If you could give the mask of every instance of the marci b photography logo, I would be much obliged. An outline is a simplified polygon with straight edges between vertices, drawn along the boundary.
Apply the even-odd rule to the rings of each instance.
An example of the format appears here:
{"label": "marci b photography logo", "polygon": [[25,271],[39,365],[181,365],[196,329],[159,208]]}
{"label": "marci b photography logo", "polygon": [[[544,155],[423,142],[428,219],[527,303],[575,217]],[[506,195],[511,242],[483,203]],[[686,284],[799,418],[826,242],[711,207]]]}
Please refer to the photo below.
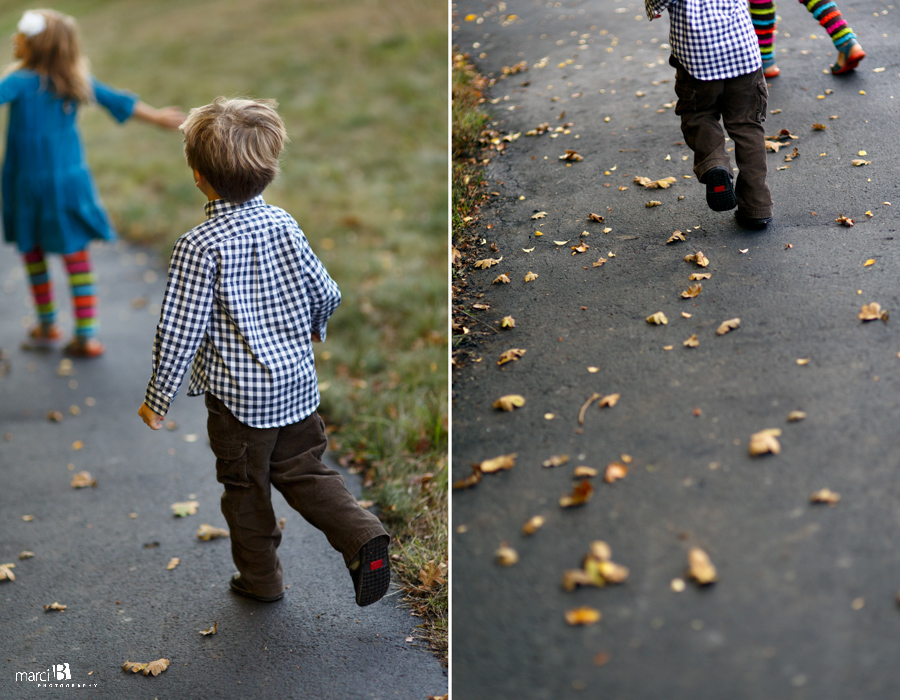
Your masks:
{"label": "marci b photography logo", "polygon": [[71,682],[72,677],[69,663],[52,664],[49,668],[41,671],[15,671],[15,681],[20,682],[35,683],[37,687],[44,687],[48,688],[55,687],[80,688],[97,687],[96,683],[89,684],[83,683],[75,683]]}

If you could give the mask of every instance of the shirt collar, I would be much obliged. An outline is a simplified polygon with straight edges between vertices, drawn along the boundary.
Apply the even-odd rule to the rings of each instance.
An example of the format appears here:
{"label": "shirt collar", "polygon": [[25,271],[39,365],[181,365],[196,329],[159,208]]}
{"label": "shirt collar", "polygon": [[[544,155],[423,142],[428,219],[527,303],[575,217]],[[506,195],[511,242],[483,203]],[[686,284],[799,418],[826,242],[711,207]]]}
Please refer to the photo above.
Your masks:
{"label": "shirt collar", "polygon": [[209,201],[205,204],[205,212],[207,220],[220,216],[227,215],[237,211],[249,208],[265,206],[266,204],[261,194],[245,202],[238,204],[232,202],[225,199],[220,199]]}

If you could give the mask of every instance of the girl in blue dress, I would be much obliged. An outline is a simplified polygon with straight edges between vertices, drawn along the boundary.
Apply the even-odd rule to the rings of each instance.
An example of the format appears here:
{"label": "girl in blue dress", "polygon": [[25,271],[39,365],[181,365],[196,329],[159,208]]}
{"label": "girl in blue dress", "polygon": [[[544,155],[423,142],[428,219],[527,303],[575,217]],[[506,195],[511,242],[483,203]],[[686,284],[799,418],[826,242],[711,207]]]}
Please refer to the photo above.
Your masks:
{"label": "girl in blue dress", "polygon": [[2,196],[2,222],[6,241],[17,245],[23,256],[29,277],[39,322],[30,332],[26,347],[46,347],[61,339],[45,255],[49,252],[62,255],[69,274],[74,307],[75,337],[66,347],[66,353],[81,357],[99,357],[105,349],[96,337],[96,297],[88,247],[92,239],[113,240],[116,234],[99,196],[86,159],[77,120],[78,107],[95,102],[105,108],[120,123],[132,117],[169,129],[176,129],[186,116],[177,108],[155,109],[140,101],[136,95],[108,87],[91,76],[81,52],[76,22],[71,18],[51,10],[26,11],[14,37],[16,66],[0,80],[0,104],[10,104],[6,154],[0,181]]}

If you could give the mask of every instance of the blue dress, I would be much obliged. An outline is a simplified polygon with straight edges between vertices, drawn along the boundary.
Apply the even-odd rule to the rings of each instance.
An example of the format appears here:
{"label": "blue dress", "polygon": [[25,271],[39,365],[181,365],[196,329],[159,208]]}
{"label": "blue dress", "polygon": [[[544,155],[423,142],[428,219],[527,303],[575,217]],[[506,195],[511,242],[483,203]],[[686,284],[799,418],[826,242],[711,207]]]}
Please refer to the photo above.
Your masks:
{"label": "blue dress", "polygon": [[[100,199],[87,162],[77,119],[77,105],[56,96],[47,86],[46,78],[29,69],[19,69],[0,80],[0,104],[10,104],[6,152],[0,184],[2,196],[2,221],[6,241],[16,244],[21,252],[29,252],[37,248],[50,253],[67,254],[84,250],[91,239],[113,240],[116,235],[108,215]],[[91,77],[96,101],[121,123],[130,117],[138,100],[136,95],[111,88]]]}

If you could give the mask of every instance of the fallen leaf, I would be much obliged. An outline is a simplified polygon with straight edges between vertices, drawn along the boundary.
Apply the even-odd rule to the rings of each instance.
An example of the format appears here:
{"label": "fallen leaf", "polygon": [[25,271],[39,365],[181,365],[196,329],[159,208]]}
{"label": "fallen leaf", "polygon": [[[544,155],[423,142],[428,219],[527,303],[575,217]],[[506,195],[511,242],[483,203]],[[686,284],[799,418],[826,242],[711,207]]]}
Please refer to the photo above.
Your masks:
{"label": "fallen leaf", "polygon": [[666,189],[676,182],[676,177],[668,177],[653,181],[648,178],[640,176],[636,176],[634,182],[648,189]]}
{"label": "fallen leaf", "polygon": [[646,321],[651,324],[660,325],[665,325],[669,322],[667,318],[663,312],[659,311],[646,318]]}
{"label": "fallen leaf", "polygon": [[569,455],[563,454],[559,455],[552,456],[548,459],[542,462],[542,466],[545,468],[552,468],[561,466],[569,462]]}
{"label": "fallen leaf", "polygon": [[499,366],[511,361],[516,361],[528,351],[525,349],[512,348],[502,353],[497,363]]}
{"label": "fallen leaf", "polygon": [[208,524],[201,524],[197,532],[197,538],[206,541],[213,539],[228,537],[230,532],[222,528],[214,527]]}
{"label": "fallen leaf", "polygon": [[596,373],[599,371],[599,367],[593,366],[589,366],[586,370],[590,373]]}
{"label": "fallen leaf", "polygon": [[511,412],[516,408],[524,405],[526,401],[524,397],[520,395],[506,395],[501,397],[493,403],[493,408],[502,410],[507,412]]}
{"label": "fallen leaf", "polygon": [[790,162],[794,159],[800,156],[799,150],[795,146],[792,153],[785,155],[784,160],[786,162]]}
{"label": "fallen leaf", "polygon": [[212,627],[205,630],[200,630],[199,633],[204,636],[213,635],[217,633],[217,622],[214,623]]}
{"label": "fallen leaf", "polygon": [[673,592],[679,593],[684,591],[686,587],[684,580],[680,578],[674,578],[670,583],[670,587]]}
{"label": "fallen leaf", "polygon": [[168,570],[172,570],[177,567],[180,563],[180,559],[176,557],[173,557],[168,563],[166,569]]}
{"label": "fallen leaf", "polygon": [[490,305],[488,304],[477,303],[473,304],[471,308],[478,310],[486,310],[490,309]]}
{"label": "fallen leaf", "polygon": [[178,502],[174,503],[170,506],[175,516],[182,517],[195,514],[199,506],[199,502],[191,500],[193,501]]}
{"label": "fallen leaf", "polygon": [[495,557],[498,564],[505,567],[513,566],[519,561],[519,557],[515,549],[514,549],[504,542],[495,552]]}
{"label": "fallen leaf", "polygon": [[787,422],[794,422],[803,420],[808,416],[805,412],[798,410],[794,410],[789,413],[787,417]]}
{"label": "fallen leaf", "polygon": [[126,661],[122,666],[123,670],[130,671],[133,673],[137,673],[145,669],[149,665],[146,663],[142,663]]}
{"label": "fallen leaf", "polygon": [[507,274],[505,273],[495,278],[492,282],[492,284],[499,284],[497,283],[509,284],[511,281]]}
{"label": "fallen leaf", "polygon": [[804,366],[808,364],[809,360],[808,358],[798,358],[795,363],[801,366]]}
{"label": "fallen leaf", "polygon": [[707,585],[713,583],[717,580],[717,573],[715,568],[706,552],[698,547],[692,547],[688,553],[688,566],[687,575],[701,585]]}
{"label": "fallen leaf", "polygon": [[620,398],[620,394],[616,393],[602,397],[598,405],[599,408],[608,407],[614,407]]}
{"label": "fallen leaf", "polygon": [[501,328],[514,328],[516,323],[514,318],[511,316],[506,316],[501,320],[500,324]]}
{"label": "fallen leaf", "polygon": [[16,567],[14,563],[6,563],[4,564],[0,564],[0,581],[6,580],[13,581],[15,580],[15,576],[11,570]]}
{"label": "fallen leaf", "polygon": [[740,326],[740,319],[738,318],[728,320],[724,321],[717,329],[716,333],[721,336]]}
{"label": "fallen leaf", "polygon": [[646,208],[650,208],[658,206],[661,206],[662,202],[660,201],[655,200],[651,200],[647,202],[646,201],[645,206]]}
{"label": "fallen leaf", "polygon": [[[584,403],[579,412],[578,421],[580,425],[584,425],[584,419],[586,411],[592,402],[602,397],[599,393],[593,393],[585,403]],[[589,367],[589,371],[593,370]]]}
{"label": "fallen leaf", "polygon": [[827,129],[827,126],[824,125],[819,123],[815,123],[813,124],[812,125],[812,129],[815,130],[822,131]]}
{"label": "fallen leaf", "polygon": [[688,319],[692,317],[692,314],[686,312],[682,312],[681,315],[683,318]]}
{"label": "fallen leaf", "polygon": [[531,217],[532,220],[542,219],[546,217],[547,216],[547,212],[542,211],[534,214]]}
{"label": "fallen leaf", "polygon": [[510,453],[512,454],[502,455],[489,459],[483,461],[477,465],[478,470],[483,473],[494,473],[503,470],[508,470],[514,468],[517,453]]}
{"label": "fallen leaf", "polygon": [[757,456],[769,453],[776,454],[780,453],[781,447],[777,437],[781,435],[782,431],[778,428],[773,428],[760,431],[751,435],[749,445],[749,454],[752,456]]}
{"label": "fallen leaf", "polygon": [[875,259],[870,259],[866,261],[863,266],[866,267],[870,266],[875,264]]}
{"label": "fallen leaf", "polygon": [[670,351],[674,349],[674,346],[672,345],[665,345],[667,346],[663,346],[663,350],[666,351]]}
{"label": "fallen leaf", "polygon": [[575,151],[570,149],[566,149],[565,155],[559,157],[560,160],[575,162],[583,160],[583,157]]}
{"label": "fallen leaf", "polygon": [[473,473],[468,476],[453,483],[453,489],[465,489],[473,487],[481,481],[483,475],[478,466],[479,465],[473,465]]}
{"label": "fallen leaf", "polygon": [[477,268],[486,269],[494,265],[498,264],[502,261],[503,257],[497,259],[489,258],[478,260],[473,264]]}
{"label": "fallen leaf", "polygon": [[559,505],[564,508],[574,507],[582,505],[588,502],[591,498],[594,489],[592,485],[589,481],[585,480],[577,483],[573,489],[571,495],[560,497]]}
{"label": "fallen leaf", "polygon": [[599,473],[597,469],[588,466],[580,465],[575,468],[573,475],[576,478],[590,478],[595,477]]}
{"label": "fallen leaf", "polygon": [[749,252],[749,248],[745,249],[739,249],[739,253],[744,254],[748,253]]}
{"label": "fallen leaf", "polygon": [[764,143],[765,143],[766,150],[774,152],[778,152],[780,148],[788,144],[770,140],[766,139]]}
{"label": "fallen leaf", "polygon": [[606,483],[614,483],[618,480],[626,477],[628,470],[627,466],[617,462],[611,462],[606,468],[604,479]]}
{"label": "fallen leaf", "polygon": [[689,281],[696,281],[703,280],[711,278],[711,273],[692,273],[689,277]]}
{"label": "fallen leaf", "polygon": [[785,250],[793,248],[793,245],[789,243],[785,244]]}
{"label": "fallen leaf", "polygon": [[554,240],[554,244],[558,246],[562,246],[568,244],[570,239],[566,239],[568,240],[560,241]]}
{"label": "fallen leaf", "polygon": [[872,302],[862,306],[858,316],[860,320],[865,321],[882,320],[887,322],[888,318],[888,310],[882,310],[878,302]]}
{"label": "fallen leaf", "polygon": [[59,611],[63,611],[67,609],[67,605],[65,605],[56,602],[44,606],[45,610]]}
{"label": "fallen leaf", "polygon": [[683,344],[686,347],[693,348],[698,347],[699,343],[698,335],[692,334],[689,338],[684,341]]}
{"label": "fallen leaf", "polygon": [[865,160],[861,159],[855,159],[853,160],[852,161],[852,165],[858,167],[867,165],[871,164],[872,161]]}
{"label": "fallen leaf", "polygon": [[51,422],[57,422],[57,423],[62,421],[64,416],[60,411],[52,410],[47,413],[47,419]]}
{"label": "fallen leaf", "polygon": [[865,213],[865,215],[867,218],[871,218],[875,215],[869,210],[868,209]]}
{"label": "fallen leaf", "polygon": [[681,293],[682,298],[695,298],[701,293],[702,289],[702,285],[698,283],[690,286],[689,288]]}
{"label": "fallen leaf", "polygon": [[841,215],[834,221],[840,224],[848,227],[852,227],[854,225],[854,221],[850,218],[843,215]]}
{"label": "fallen leaf", "polygon": [[19,559],[22,560],[31,558],[35,557],[35,553],[31,551],[26,550],[21,552],[18,556]]}
{"label": "fallen leaf", "polygon": [[592,267],[599,267],[603,265],[608,260],[601,257],[596,262],[592,263]]}
{"label": "fallen leaf", "polygon": [[586,606],[581,607],[568,610],[565,614],[565,618],[568,624],[573,626],[594,624],[600,620],[602,615],[599,610]]}
{"label": "fallen leaf", "polygon": [[686,241],[685,234],[679,230],[676,230],[666,241],[667,244],[682,241],[682,242]]}
{"label": "fallen leaf", "polygon": [[525,283],[530,282],[538,278],[537,274],[530,271],[525,275],[524,279]]}
{"label": "fallen leaf", "polygon": [[78,441],[73,442],[72,447],[73,450],[77,451],[83,449],[84,445],[83,441],[79,440],[76,440]]}
{"label": "fallen leaf", "polygon": [[534,535],[545,523],[545,517],[537,515],[530,518],[523,526],[522,531],[524,535]]}
{"label": "fallen leaf", "polygon": [[73,475],[70,485],[74,488],[96,487],[97,482],[96,479],[92,478],[90,473],[86,471],[82,471]]}
{"label": "fallen leaf", "polygon": [[836,505],[840,499],[840,494],[834,492],[827,488],[824,488],[809,495],[811,503],[822,503],[830,505]]}
{"label": "fallen leaf", "polygon": [[535,247],[530,247],[532,248],[526,248],[528,249],[522,248],[523,252],[529,253],[535,250]]}
{"label": "fallen leaf", "polygon": [[606,542],[598,540],[591,543],[588,554],[583,558],[581,569],[568,570],[564,572],[562,583],[563,590],[572,591],[579,586],[587,586],[604,587],[608,584],[618,584],[626,580],[629,574],[628,568],[615,563],[611,561],[611,549]]}
{"label": "fallen leaf", "polygon": [[590,213],[587,218],[590,221],[601,223],[604,221],[604,217],[600,215],[594,213]]}
{"label": "fallen leaf", "polygon": [[698,251],[694,254],[685,256],[684,260],[687,262],[695,262],[698,266],[706,268],[709,264],[709,261],[702,251]]}
{"label": "fallen leaf", "polygon": [[577,253],[582,253],[586,252],[589,248],[587,244],[582,241],[579,246],[570,246],[573,251],[573,256]]}
{"label": "fallen leaf", "polygon": [[168,659],[159,659],[149,663],[142,671],[143,675],[147,676],[152,674],[154,677],[167,669],[170,663]]}

